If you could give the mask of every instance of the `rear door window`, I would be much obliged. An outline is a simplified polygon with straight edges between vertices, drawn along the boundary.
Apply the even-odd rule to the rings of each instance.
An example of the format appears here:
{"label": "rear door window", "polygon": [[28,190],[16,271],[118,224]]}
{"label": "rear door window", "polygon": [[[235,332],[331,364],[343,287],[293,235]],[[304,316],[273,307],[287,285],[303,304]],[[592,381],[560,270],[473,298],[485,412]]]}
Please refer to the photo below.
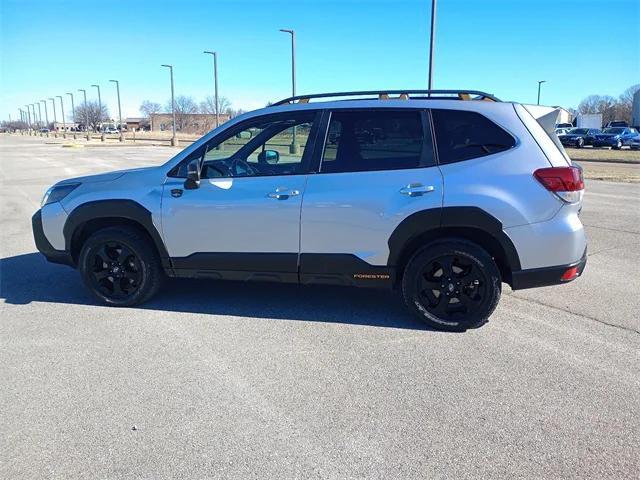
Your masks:
{"label": "rear door window", "polygon": [[434,109],[432,112],[439,162],[441,164],[453,163],[480,157],[500,152],[512,148],[515,144],[514,138],[503,129],[484,116],[475,112],[455,110]]}
{"label": "rear door window", "polygon": [[422,112],[418,110],[352,110],[332,112],[327,134],[320,172],[327,173],[390,170],[408,169],[434,165],[431,136],[428,129],[424,129]]}

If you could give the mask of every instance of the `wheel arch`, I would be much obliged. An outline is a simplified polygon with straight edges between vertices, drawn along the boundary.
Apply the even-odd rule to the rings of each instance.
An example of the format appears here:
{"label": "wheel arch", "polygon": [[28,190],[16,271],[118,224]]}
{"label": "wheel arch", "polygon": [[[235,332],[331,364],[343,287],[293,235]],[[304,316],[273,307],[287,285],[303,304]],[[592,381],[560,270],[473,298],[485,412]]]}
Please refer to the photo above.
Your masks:
{"label": "wheel arch", "polygon": [[163,267],[169,267],[169,256],[161,237],[152,220],[151,212],[140,204],[132,200],[102,200],[85,203],[75,208],[66,220],[63,230],[65,241],[65,248],[70,254],[74,262],[77,263],[78,256],[84,242],[91,234],[103,228],[118,226],[126,226],[134,228],[147,236],[155,246]]}
{"label": "wheel arch", "polygon": [[507,235],[503,231],[501,222],[485,211],[477,207],[446,207],[418,212],[404,219],[394,231],[389,240],[389,256],[388,265],[395,270],[395,285],[401,279],[406,265],[413,254],[420,248],[426,244],[442,238],[453,237],[464,239],[475,243],[486,250],[494,258],[503,279],[506,283],[511,284],[512,278],[512,272],[520,270],[520,262],[517,250]]}

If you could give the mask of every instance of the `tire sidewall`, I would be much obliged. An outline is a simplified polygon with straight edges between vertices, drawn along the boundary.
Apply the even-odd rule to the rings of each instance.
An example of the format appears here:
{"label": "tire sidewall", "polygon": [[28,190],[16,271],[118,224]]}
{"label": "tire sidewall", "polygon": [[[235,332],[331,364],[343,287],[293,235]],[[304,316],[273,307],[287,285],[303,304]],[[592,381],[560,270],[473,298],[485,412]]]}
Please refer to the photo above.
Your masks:
{"label": "tire sidewall", "polygon": [[[501,292],[501,279],[499,271],[493,260],[484,250],[471,242],[457,241],[445,242],[439,241],[426,246],[417,252],[408,263],[403,276],[402,285],[403,295],[408,308],[422,320],[434,328],[439,330],[460,331],[478,327],[485,323],[497,305]],[[486,285],[486,293],[479,309],[470,316],[464,319],[446,320],[441,319],[427,310],[420,298],[416,287],[417,277],[423,269],[424,265],[434,259],[445,255],[455,255],[466,258],[475,264],[484,273]]]}

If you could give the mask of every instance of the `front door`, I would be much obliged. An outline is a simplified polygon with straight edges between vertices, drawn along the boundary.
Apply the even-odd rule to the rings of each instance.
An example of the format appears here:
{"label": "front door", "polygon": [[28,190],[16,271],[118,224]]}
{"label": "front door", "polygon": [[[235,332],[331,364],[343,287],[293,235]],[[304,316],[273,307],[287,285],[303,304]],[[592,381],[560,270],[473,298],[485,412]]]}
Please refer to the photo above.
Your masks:
{"label": "front door", "polygon": [[[167,177],[163,190],[162,211],[162,228],[165,242],[177,275],[221,278],[296,281],[299,246],[300,209],[307,178],[307,159],[312,151],[310,142],[315,116],[315,112],[299,113],[284,115],[268,115],[249,120],[223,133],[196,151],[182,163],[173,176]],[[200,159],[201,179],[199,189],[185,189],[186,165],[194,159]]]}

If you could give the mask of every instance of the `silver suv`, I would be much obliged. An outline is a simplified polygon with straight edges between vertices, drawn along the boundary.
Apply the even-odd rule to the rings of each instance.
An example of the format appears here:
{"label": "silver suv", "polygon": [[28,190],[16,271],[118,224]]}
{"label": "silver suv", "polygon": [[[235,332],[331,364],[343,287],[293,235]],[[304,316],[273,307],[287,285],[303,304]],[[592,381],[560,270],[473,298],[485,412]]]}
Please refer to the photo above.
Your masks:
{"label": "silver suv", "polygon": [[579,216],[584,188],[581,169],[573,165],[553,132],[558,112],[552,109],[501,101],[481,91],[429,91],[338,92],[294,97],[241,116],[217,128],[161,166],[63,180],[49,189],[32,221],[37,248],[51,261],[76,267],[90,291],[100,300],[112,306],[131,306],[149,300],[167,276],[315,284],[333,284],[399,289],[410,311],[435,329],[462,330],[483,325],[496,307],[504,281],[514,290],[569,282],[581,274],[586,262],[586,239]]}

